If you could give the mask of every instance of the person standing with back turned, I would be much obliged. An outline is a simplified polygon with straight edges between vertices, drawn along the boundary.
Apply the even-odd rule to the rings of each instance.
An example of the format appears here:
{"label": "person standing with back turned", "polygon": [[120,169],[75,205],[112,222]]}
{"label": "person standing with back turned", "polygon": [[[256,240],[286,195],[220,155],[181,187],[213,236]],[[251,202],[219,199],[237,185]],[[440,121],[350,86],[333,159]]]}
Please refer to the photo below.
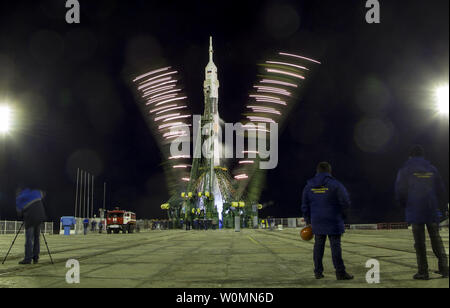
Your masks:
{"label": "person standing with back turned", "polygon": [[433,251],[438,259],[439,269],[436,273],[446,278],[448,277],[449,268],[447,255],[439,232],[439,223],[444,214],[447,215],[445,206],[446,202],[445,197],[445,189],[441,178],[437,169],[428,161],[424,159],[425,154],[422,146],[417,145],[412,148],[409,159],[400,170],[398,173],[395,186],[396,198],[397,202],[405,209],[406,219],[407,223],[412,224],[412,228],[415,244],[418,268],[418,273],[413,278],[419,280],[429,280],[428,265],[425,238],[425,225],[429,234]]}
{"label": "person standing with back turned", "polygon": [[40,251],[40,225],[44,222],[46,217],[44,208],[42,202],[44,195],[42,191],[33,189],[18,187],[16,194],[16,207],[19,218],[23,218],[25,229],[25,256],[23,260],[18,263],[21,264],[29,264],[33,261],[34,265],[38,263]]}
{"label": "person standing with back turned", "polygon": [[316,176],[308,181],[303,193],[302,202],[302,208],[303,216],[308,225],[310,225],[315,236],[314,255],[315,275],[316,279],[324,278],[323,273],[324,268],[322,262],[325,248],[326,238],[329,237],[332,254],[332,258],[336,273],[337,280],[350,280],[354,277],[347,273],[342,257],[341,240],[342,235],[345,231],[344,221],[345,215],[345,211],[350,205],[350,198],[344,186],[331,175],[332,169],[330,164],[326,162],[322,162],[318,164]]}

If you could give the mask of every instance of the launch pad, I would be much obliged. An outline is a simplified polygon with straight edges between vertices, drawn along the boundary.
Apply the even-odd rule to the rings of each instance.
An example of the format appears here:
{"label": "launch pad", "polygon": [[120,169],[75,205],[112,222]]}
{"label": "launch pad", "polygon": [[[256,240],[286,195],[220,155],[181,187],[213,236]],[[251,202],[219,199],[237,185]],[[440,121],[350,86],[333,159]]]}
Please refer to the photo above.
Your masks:
{"label": "launch pad", "polygon": [[[209,58],[205,68],[203,91],[204,100],[202,116],[188,113],[187,96],[178,85],[177,71],[171,67],[155,67],[150,71],[143,72],[133,80],[137,90],[138,100],[160,149],[170,198],[161,207],[167,214],[168,219],[174,228],[185,226],[187,230],[194,224],[200,222],[214,229],[233,228],[238,231],[242,228],[255,227],[258,223],[258,214],[268,203],[261,204],[261,194],[265,186],[266,170],[275,168],[278,163],[278,131],[295,104],[299,101],[302,85],[310,66],[321,62],[298,54],[278,52],[268,60],[258,66],[257,81],[250,90],[248,102],[244,109],[239,122],[230,123],[220,118],[220,113],[218,68],[214,62],[214,53],[212,37],[209,39]],[[223,129],[225,133],[225,142],[223,142]]]}
{"label": "launch pad", "polygon": [[[81,287],[158,288],[162,287],[177,288],[255,288],[259,287],[276,288],[338,287],[379,288],[404,287],[423,287],[448,288],[449,280],[431,273],[437,268],[437,262],[427,241],[431,281],[416,281],[411,279],[416,270],[416,261],[411,230],[387,231],[350,231],[343,236],[343,255],[349,272],[355,275],[355,281],[341,282],[335,280],[329,246],[324,256],[325,280],[314,280],[312,257],[313,242],[303,242],[299,240],[298,229],[286,229],[282,231],[256,230],[245,229],[239,233],[229,230],[190,231],[172,230],[119,235],[91,234],[84,236],[63,237],[56,235],[47,237],[55,264],[51,264],[48,256],[43,250],[39,265],[20,266],[16,263],[23,257],[23,236],[19,237],[7,262],[0,269],[0,287],[51,287],[72,288]],[[80,265],[80,284],[66,284],[66,262],[70,259],[77,259]],[[377,259],[380,264],[380,284],[368,284],[365,278],[368,270],[365,266],[368,259]],[[4,253],[13,238],[6,236],[0,236],[0,252]],[[443,229],[442,234],[447,253],[449,245],[448,229]]]}
{"label": "launch pad", "polygon": [[[170,198],[167,203],[161,205],[162,210],[167,210],[168,218],[177,229],[184,225],[188,228],[200,220],[214,228],[234,228],[240,231],[240,225],[247,227],[257,224],[258,210],[262,209],[262,205],[258,201],[248,197],[243,190],[239,190],[228,169],[224,165],[221,121],[219,113],[219,89],[218,70],[213,58],[213,44],[212,37],[210,37],[209,46],[209,61],[205,68],[205,78],[203,86],[204,94],[204,112],[202,116],[193,117],[193,126],[199,128],[193,132],[193,150],[192,165],[182,167],[191,167],[189,178],[181,178],[188,184],[182,186],[182,191],[177,190]],[[181,139],[190,134],[188,126],[184,126],[184,133]],[[176,135],[179,124],[174,122],[176,129],[170,131]],[[152,84],[151,82],[141,87],[141,91]],[[178,156],[171,152],[172,157]]]}

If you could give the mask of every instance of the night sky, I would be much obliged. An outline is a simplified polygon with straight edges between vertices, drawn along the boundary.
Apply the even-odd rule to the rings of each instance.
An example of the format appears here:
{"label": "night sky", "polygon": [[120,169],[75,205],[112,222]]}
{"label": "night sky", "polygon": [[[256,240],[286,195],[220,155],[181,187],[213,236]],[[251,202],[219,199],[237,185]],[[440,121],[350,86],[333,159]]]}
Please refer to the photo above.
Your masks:
{"label": "night sky", "polygon": [[439,169],[447,187],[449,182],[449,117],[438,116],[433,108],[433,89],[449,80],[449,1],[407,1],[381,0],[381,24],[366,24],[365,1],[300,1],[147,1],[81,0],[81,23],[69,25],[65,21],[65,0],[53,1],[1,1],[0,6],[0,102],[5,101],[13,108],[14,128],[7,136],[0,136],[1,165],[0,200],[0,219],[15,219],[14,192],[18,184],[41,188],[49,193],[45,203],[48,217],[56,221],[62,216],[74,214],[76,168],[82,168],[96,175],[95,209],[103,204],[103,181],[108,183],[106,204],[109,209],[116,205],[136,211],[138,218],[165,217],[160,205],[169,199],[159,149],[139,105],[132,78],[153,68],[169,65],[179,70],[191,110],[198,115],[203,111],[203,83],[210,34],[214,36],[215,58],[221,84],[219,107],[221,118],[228,122],[239,122],[257,73],[257,64],[280,50],[295,52],[320,60],[322,64],[309,75],[300,99],[289,117],[280,137],[278,168],[268,172],[261,202],[268,205],[261,214],[279,217],[300,217],[301,192],[307,180],[313,176],[318,162],[326,160],[333,165],[333,173],[349,190],[353,202],[349,222],[360,223],[404,220],[402,210],[396,208],[393,193],[396,173],[408,156],[409,148],[416,143],[424,145],[429,160]]}

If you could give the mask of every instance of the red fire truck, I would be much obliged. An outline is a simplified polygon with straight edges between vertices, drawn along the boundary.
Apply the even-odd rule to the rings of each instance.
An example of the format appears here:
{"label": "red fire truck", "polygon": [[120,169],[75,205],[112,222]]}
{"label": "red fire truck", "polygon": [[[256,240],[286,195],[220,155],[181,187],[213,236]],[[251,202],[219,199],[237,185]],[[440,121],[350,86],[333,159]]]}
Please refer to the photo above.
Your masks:
{"label": "red fire truck", "polygon": [[107,211],[107,215],[106,224],[107,233],[109,234],[113,232],[118,234],[121,230],[123,234],[124,232],[133,233],[136,227],[136,214],[130,211],[120,210],[117,208],[112,211]]}

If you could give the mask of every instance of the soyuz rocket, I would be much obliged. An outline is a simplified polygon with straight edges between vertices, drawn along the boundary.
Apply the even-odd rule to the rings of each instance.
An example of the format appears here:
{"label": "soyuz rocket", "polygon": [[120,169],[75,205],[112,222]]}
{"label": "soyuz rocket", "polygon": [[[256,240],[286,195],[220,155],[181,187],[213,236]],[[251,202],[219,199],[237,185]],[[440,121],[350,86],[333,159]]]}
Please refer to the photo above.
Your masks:
{"label": "soyuz rocket", "polygon": [[219,137],[221,133],[219,120],[218,103],[219,97],[218,93],[219,87],[219,81],[217,75],[217,68],[213,61],[213,54],[212,37],[210,37],[209,56],[209,61],[205,69],[204,92],[204,113],[201,121],[202,141],[201,146],[204,151],[197,148],[205,154],[202,160],[206,173],[204,178],[202,191],[212,193],[214,198],[205,201],[206,211],[210,216],[215,212],[219,214],[219,219],[222,219],[222,198],[216,175],[215,170],[221,164],[220,149],[221,145]]}
{"label": "soyuz rocket", "polygon": [[215,167],[220,166],[220,150],[219,136],[220,132],[218,106],[219,94],[218,96],[219,82],[217,75],[217,68],[213,61],[213,54],[212,37],[210,37],[209,57],[209,61],[205,69],[204,94],[205,102],[205,106],[203,120],[203,127],[209,131],[210,151],[210,167]]}

